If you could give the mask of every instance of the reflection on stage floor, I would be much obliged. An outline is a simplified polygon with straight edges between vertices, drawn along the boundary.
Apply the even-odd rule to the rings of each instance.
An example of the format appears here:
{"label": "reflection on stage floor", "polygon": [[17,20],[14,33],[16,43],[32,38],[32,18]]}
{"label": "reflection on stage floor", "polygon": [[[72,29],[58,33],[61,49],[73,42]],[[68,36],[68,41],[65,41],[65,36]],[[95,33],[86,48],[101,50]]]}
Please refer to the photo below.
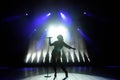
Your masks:
{"label": "reflection on stage floor", "polygon": [[[54,72],[52,67],[48,67],[42,66],[40,67],[19,67],[15,68],[11,67],[0,67],[0,80],[119,80],[120,78],[119,76],[120,72],[120,67],[110,67],[112,66],[99,67],[83,66],[66,66],[66,70],[67,69],[69,73],[68,74],[68,78],[64,79],[65,77],[65,75],[61,68],[58,67],[57,70],[57,76],[58,77],[54,78]],[[49,76],[50,77],[45,77],[45,76]]]}

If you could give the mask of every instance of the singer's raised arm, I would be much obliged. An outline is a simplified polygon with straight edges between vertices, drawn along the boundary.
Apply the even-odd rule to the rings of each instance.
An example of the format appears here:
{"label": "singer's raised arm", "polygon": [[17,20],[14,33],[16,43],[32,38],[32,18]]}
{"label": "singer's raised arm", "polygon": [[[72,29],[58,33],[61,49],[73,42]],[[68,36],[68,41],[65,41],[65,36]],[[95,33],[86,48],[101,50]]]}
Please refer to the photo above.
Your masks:
{"label": "singer's raised arm", "polygon": [[49,37],[49,45],[51,46],[55,44],[53,43],[51,43],[51,37]]}

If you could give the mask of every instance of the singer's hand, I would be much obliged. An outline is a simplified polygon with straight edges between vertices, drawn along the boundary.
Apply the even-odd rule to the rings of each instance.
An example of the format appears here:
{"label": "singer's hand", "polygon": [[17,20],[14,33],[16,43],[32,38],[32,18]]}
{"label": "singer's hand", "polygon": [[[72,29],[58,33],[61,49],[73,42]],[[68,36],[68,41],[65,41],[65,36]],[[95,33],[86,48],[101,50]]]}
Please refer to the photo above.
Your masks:
{"label": "singer's hand", "polygon": [[50,39],[53,37],[48,37]]}
{"label": "singer's hand", "polygon": [[53,37],[48,37],[46,38],[51,39]]}

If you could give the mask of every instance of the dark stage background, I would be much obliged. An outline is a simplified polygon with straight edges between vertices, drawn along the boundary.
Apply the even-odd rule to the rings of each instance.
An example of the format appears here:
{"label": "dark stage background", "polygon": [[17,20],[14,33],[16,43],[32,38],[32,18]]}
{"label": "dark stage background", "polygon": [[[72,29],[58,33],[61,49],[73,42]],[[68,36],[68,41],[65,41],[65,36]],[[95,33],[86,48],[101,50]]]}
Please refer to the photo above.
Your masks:
{"label": "dark stage background", "polygon": [[[96,46],[91,46],[86,40],[86,44],[88,52],[91,56],[92,61],[91,64],[96,66],[101,65],[105,65],[116,66],[120,65],[119,60],[120,62],[119,53],[119,29],[118,16],[118,8],[115,2],[113,1],[109,2],[111,1],[97,0],[70,0],[72,1],[66,0],[8,0],[3,0],[5,1],[0,1],[0,47],[1,45],[0,52],[0,65],[3,66],[14,66],[21,65],[25,66],[24,62],[25,56],[27,53],[29,42],[29,37],[28,37],[31,32],[27,30],[29,26],[26,26],[29,24],[30,26],[30,22],[35,14],[35,11],[38,10],[41,14],[48,10],[49,11],[60,9],[63,9],[71,15],[72,17],[73,22],[75,26],[83,26],[83,32],[94,42]],[[82,13],[84,11],[88,12],[92,14],[92,16],[87,16]],[[26,12],[26,10],[29,14],[28,16],[24,16]]]}

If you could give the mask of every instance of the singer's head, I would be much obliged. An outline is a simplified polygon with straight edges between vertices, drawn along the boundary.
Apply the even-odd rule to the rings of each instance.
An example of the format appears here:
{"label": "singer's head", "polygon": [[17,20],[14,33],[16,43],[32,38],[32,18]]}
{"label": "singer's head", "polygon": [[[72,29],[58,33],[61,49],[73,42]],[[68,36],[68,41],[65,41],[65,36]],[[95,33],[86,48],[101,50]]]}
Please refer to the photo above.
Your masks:
{"label": "singer's head", "polygon": [[59,41],[63,41],[63,36],[62,35],[58,35],[57,38]]}

